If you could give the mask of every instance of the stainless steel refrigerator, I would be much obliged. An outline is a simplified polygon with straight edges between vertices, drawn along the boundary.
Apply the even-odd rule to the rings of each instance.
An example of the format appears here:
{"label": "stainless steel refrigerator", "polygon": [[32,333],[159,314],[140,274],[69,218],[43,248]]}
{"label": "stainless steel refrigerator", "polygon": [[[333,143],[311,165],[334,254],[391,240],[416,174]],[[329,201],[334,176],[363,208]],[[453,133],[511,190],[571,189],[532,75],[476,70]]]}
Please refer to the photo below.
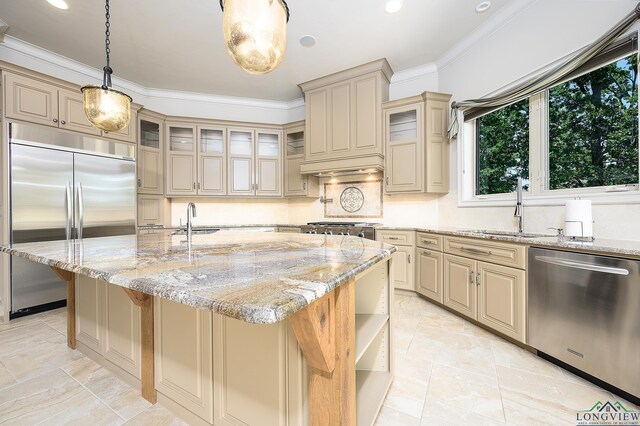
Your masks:
{"label": "stainless steel refrigerator", "polygon": [[[50,128],[10,123],[10,185],[11,243],[18,243],[135,234],[136,179],[135,174],[134,148],[129,145],[90,137]],[[47,266],[12,256],[10,280],[11,290],[11,318],[62,306],[66,303],[66,284]]]}

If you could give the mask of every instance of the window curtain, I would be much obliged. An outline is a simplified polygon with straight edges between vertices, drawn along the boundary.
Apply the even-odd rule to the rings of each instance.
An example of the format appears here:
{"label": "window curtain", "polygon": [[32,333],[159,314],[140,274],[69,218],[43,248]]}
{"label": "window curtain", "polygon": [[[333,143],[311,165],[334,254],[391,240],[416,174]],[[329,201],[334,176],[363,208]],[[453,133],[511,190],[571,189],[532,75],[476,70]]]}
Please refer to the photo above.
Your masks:
{"label": "window curtain", "polygon": [[[517,86],[509,89],[497,95],[490,97],[453,102],[451,106],[451,114],[448,132],[449,139],[453,140],[457,138],[463,117],[478,116],[507,105],[514,103],[557,85],[576,72],[588,66],[588,62],[598,55],[608,50],[640,17],[640,3],[627,15],[612,28],[592,43],[579,50],[555,66],[539,75],[523,82]],[[610,52],[618,50],[615,46]]]}

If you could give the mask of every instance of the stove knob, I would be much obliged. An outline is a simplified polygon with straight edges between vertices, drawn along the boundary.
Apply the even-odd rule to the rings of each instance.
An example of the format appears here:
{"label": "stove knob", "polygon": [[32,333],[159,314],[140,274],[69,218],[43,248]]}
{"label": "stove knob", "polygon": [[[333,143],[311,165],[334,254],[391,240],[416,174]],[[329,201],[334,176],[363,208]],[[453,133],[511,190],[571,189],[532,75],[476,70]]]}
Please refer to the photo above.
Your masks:
{"label": "stove knob", "polygon": [[326,235],[333,235],[333,233],[331,229],[326,229],[324,233]]}
{"label": "stove knob", "polygon": [[361,232],[357,235],[360,236],[358,237],[365,238],[365,236],[364,231],[360,231]]}
{"label": "stove knob", "polygon": [[344,231],[341,230],[339,234],[340,236],[344,236],[344,234],[345,236]]}
{"label": "stove knob", "polygon": [[346,232],[345,234],[346,236],[350,236],[351,235],[350,232],[352,232],[348,229],[344,232]]}

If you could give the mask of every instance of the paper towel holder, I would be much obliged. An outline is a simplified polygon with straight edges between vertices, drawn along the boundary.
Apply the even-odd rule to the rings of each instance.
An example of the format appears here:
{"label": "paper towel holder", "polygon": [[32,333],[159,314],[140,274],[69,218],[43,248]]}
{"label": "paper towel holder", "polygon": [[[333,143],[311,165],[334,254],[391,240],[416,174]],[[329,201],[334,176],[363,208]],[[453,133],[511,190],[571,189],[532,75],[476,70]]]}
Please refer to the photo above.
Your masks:
{"label": "paper towel holder", "polygon": [[[568,236],[569,241],[586,242],[593,242],[595,239],[595,237],[591,236],[592,237],[582,236]],[[581,234],[584,235],[584,222],[582,221],[569,221],[565,220],[566,223],[579,223],[581,228]]]}

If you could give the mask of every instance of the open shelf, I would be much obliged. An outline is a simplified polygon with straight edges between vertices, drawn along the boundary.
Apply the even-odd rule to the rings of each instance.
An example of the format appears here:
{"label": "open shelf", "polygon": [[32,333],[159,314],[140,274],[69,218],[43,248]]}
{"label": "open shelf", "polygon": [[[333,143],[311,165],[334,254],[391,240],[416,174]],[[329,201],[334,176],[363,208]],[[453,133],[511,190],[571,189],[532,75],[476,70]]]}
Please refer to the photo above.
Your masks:
{"label": "open shelf", "polygon": [[389,319],[389,315],[385,314],[356,314],[356,363],[359,361],[379,333],[383,328]]}
{"label": "open shelf", "polygon": [[393,376],[389,371],[381,371],[359,370],[356,373],[356,393],[357,397],[356,408],[356,420],[357,426],[371,426],[375,420],[382,405],[385,396],[391,384]]}

